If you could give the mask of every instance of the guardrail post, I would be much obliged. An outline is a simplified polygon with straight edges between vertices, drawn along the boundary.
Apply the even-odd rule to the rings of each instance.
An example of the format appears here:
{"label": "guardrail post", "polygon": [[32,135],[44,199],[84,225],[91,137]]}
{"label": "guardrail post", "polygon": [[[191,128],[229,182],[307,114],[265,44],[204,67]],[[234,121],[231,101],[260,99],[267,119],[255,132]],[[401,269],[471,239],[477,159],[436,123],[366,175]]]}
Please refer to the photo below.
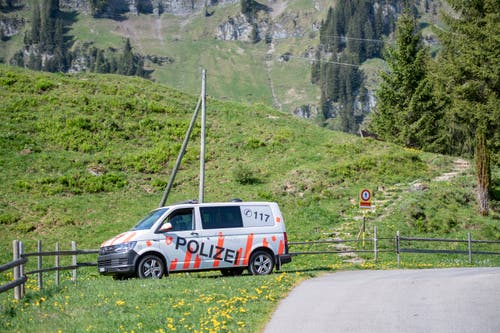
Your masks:
{"label": "guardrail post", "polygon": [[[15,261],[19,259],[20,258],[19,253],[19,241],[14,239],[13,244],[13,260]],[[14,297],[17,301],[21,299],[21,295],[20,286],[16,286],[15,288],[14,286]],[[20,270],[19,266],[15,266],[14,268],[13,266],[13,273],[14,279],[15,281],[19,279],[20,277]]]}
{"label": "guardrail post", "polygon": [[[38,265],[38,269],[39,271],[43,269],[43,264],[42,255],[39,254],[42,253],[42,241],[40,240],[38,240],[38,247],[37,245],[39,255],[38,255],[37,259]],[[43,289],[43,274],[42,272],[38,272],[37,274],[38,278],[38,287],[40,291]]]}
{"label": "guardrail post", "polygon": [[[73,270],[73,277],[72,279],[75,284],[77,280],[77,257],[76,252],[72,257],[72,264],[75,268]],[[73,251],[77,252],[76,251],[77,249],[75,240],[71,242],[72,250]]]}
{"label": "guardrail post", "polygon": [[378,259],[378,255],[377,240],[377,228],[378,227],[374,226],[374,259],[376,263]]}
{"label": "guardrail post", "polygon": [[469,260],[469,264],[472,264],[472,249],[471,234],[472,233],[468,232],[468,252]]}
{"label": "guardrail post", "polygon": [[400,263],[400,234],[399,229],[396,234],[396,245],[397,261],[397,265],[399,269]]}
{"label": "guardrail post", "polygon": [[59,286],[59,249],[59,243],[57,242],[55,246],[55,253],[56,251],[55,258],[55,269],[56,267],[55,274],[55,285],[58,286]]}

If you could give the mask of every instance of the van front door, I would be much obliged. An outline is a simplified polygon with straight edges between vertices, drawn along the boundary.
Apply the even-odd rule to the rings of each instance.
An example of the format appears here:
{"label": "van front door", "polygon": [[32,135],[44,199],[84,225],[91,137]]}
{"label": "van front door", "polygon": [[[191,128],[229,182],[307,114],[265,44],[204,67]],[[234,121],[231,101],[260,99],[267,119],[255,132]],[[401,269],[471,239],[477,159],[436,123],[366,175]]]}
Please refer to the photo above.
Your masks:
{"label": "van front door", "polygon": [[[166,254],[168,267],[167,268],[169,272],[196,269],[200,269],[200,259],[196,256],[199,246],[199,235],[194,226],[194,213],[192,208],[178,209],[170,213],[160,227],[161,233],[165,238],[162,244],[162,251]],[[168,231],[164,226],[169,226]]]}

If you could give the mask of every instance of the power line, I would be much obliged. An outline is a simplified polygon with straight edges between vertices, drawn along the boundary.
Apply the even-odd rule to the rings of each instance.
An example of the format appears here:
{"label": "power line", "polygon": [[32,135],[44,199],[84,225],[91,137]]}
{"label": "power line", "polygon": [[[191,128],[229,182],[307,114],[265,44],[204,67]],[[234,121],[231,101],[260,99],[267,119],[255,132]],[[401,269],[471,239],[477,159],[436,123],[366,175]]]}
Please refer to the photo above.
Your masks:
{"label": "power line", "polygon": [[380,43],[382,43],[384,44],[389,42],[386,40],[378,39],[360,38],[351,37],[340,35],[324,35],[321,37],[331,38],[344,39],[348,40],[365,41]]}

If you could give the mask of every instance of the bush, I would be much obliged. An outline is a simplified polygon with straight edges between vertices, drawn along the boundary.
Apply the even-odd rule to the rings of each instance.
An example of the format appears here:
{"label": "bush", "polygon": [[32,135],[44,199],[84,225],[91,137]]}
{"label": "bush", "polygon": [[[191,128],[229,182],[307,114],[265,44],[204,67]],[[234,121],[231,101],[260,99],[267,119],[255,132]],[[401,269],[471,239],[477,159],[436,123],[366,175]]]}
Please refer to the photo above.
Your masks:
{"label": "bush", "polygon": [[239,165],[233,170],[233,174],[234,180],[240,184],[245,185],[257,184],[259,181],[257,177],[255,176],[256,172],[249,167],[244,165]]}
{"label": "bush", "polygon": [[52,82],[45,79],[39,79],[36,84],[36,89],[40,91],[46,91],[50,89],[56,85]]}
{"label": "bush", "polygon": [[20,218],[19,214],[6,212],[1,214],[0,215],[0,224],[10,225],[15,223],[19,221],[20,219]]}

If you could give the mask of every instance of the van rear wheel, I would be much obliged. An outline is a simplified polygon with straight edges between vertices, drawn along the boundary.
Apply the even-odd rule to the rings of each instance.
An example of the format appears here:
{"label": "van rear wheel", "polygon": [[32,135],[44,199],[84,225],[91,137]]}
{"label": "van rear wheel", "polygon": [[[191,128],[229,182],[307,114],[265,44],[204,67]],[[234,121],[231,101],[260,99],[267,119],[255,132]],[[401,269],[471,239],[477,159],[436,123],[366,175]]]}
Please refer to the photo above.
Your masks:
{"label": "van rear wheel", "polygon": [[249,272],[253,275],[266,275],[272,273],[274,266],[274,260],[272,255],[265,251],[258,251],[253,253],[250,259],[248,268]]}
{"label": "van rear wheel", "polygon": [[165,274],[165,268],[163,262],[159,256],[150,254],[152,255],[147,255],[141,258],[138,265],[138,276],[141,278],[160,278]]}

